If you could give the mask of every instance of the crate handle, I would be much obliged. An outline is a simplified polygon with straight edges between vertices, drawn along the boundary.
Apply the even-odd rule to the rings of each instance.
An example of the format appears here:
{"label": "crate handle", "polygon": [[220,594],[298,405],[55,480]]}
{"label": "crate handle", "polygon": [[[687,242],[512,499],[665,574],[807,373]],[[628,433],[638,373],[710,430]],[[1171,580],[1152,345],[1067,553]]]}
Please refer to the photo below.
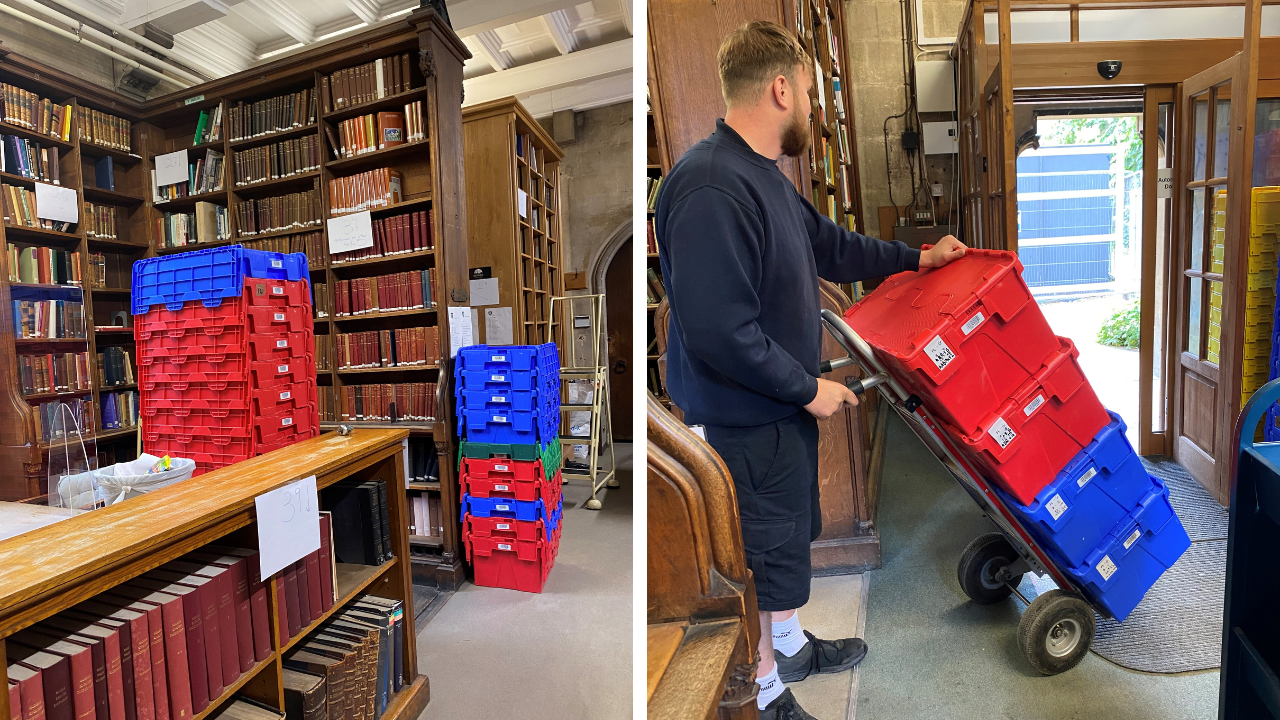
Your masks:
{"label": "crate handle", "polygon": [[212,417],[223,418],[227,417],[229,414],[229,409],[219,409],[217,410],[211,410],[210,413]]}
{"label": "crate handle", "polygon": [[173,385],[173,389],[181,391],[188,389],[189,383],[187,382],[174,382]]}
{"label": "crate handle", "polygon": [[225,390],[228,384],[226,381],[210,381],[209,386],[211,390],[220,391]]}
{"label": "crate handle", "polygon": [[221,446],[225,446],[230,444],[232,438],[215,436],[212,439],[213,444]]}
{"label": "crate handle", "polygon": [[173,411],[175,416],[182,417],[186,417],[190,415],[190,409],[174,409]]}

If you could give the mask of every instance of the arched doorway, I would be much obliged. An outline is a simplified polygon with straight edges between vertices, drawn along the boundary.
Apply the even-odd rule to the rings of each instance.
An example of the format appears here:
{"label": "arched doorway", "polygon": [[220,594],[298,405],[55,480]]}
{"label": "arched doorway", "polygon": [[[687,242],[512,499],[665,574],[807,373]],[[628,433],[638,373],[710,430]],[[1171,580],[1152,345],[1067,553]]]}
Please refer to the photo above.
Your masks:
{"label": "arched doorway", "polygon": [[623,442],[630,442],[632,438],[632,389],[634,378],[632,355],[632,310],[633,288],[632,223],[628,220],[618,226],[600,250],[591,264],[589,279],[591,293],[601,293],[605,295],[608,342],[611,423],[614,439]]}

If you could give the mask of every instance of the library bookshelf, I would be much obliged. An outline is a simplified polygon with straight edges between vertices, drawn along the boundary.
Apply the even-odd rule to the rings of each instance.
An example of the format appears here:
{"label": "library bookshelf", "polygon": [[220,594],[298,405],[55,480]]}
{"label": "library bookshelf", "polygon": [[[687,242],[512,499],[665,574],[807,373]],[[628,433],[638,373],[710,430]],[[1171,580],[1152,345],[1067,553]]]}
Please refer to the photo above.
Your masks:
{"label": "library bookshelf", "polygon": [[[667,395],[659,363],[660,357],[655,318],[661,299],[653,289],[654,282],[660,285],[664,283],[655,231],[654,198],[646,197],[646,328],[646,372],[648,389],[664,406],[670,409],[670,400]],[[652,190],[655,186],[659,188],[665,173],[670,170],[662,145],[663,139],[658,127],[660,113],[655,112],[655,105],[659,100],[647,85],[646,142],[646,187]]]}
{"label": "library bookshelf", "polygon": [[[331,433],[104,508],[77,515],[0,542],[0,563],[8,570],[0,589],[0,674],[6,687],[10,650],[5,638],[210,543],[257,550],[255,497],[298,479],[315,475],[318,490],[343,480],[382,481],[393,487],[404,484],[403,444],[407,431],[360,428],[347,437]],[[388,492],[393,558],[377,566],[337,564],[334,606],[282,644],[279,631],[285,599],[276,593],[276,584],[265,577],[271,641],[270,652],[191,719],[202,720],[226,706],[233,696],[247,697],[284,713],[283,656],[324,622],[363,594],[401,601],[407,630],[403,633],[404,687],[392,697],[383,716],[387,720],[415,720],[430,701],[429,679],[418,672],[407,526],[405,495]],[[8,692],[0,694],[0,714],[8,717]]]}
{"label": "library bookshelf", "polygon": [[[56,101],[95,109],[131,121],[130,151],[99,147],[79,138],[74,124],[61,161],[63,185],[75,189],[82,201],[111,204],[124,210],[116,239],[100,242],[77,231],[61,235],[2,226],[6,246],[32,235],[34,243],[80,250],[80,263],[88,263],[88,251],[118,255],[107,288],[85,290],[91,329],[100,317],[130,308],[130,268],[137,259],[233,244],[250,248],[307,253],[314,298],[321,430],[345,424],[357,427],[404,429],[435,444],[441,476],[428,492],[439,493],[443,517],[457,517],[458,507],[447,306],[468,306],[465,187],[463,183],[462,64],[471,55],[456,34],[430,9],[418,9],[400,21],[326,43],[243,72],[139,103],[11,53],[0,55],[0,81]],[[411,253],[398,247],[357,261],[335,262],[327,251],[326,221],[339,213],[334,183],[382,168],[398,172],[401,194],[393,204],[368,207],[375,222],[417,213],[422,222],[422,241]],[[27,499],[47,493],[44,464],[32,416],[12,363],[0,358],[0,384],[9,401],[0,404],[0,456],[14,459],[0,468],[0,499]],[[434,278],[433,298],[417,307],[338,318],[333,311],[337,282],[408,272]],[[339,336],[353,331],[418,329],[434,331],[435,345],[425,353],[433,361],[399,366],[352,369],[339,367],[336,346]],[[350,156],[334,151],[344,140],[341,123],[367,115],[402,111],[415,102],[421,117],[419,140]],[[157,196],[153,178],[157,156],[186,149],[190,164],[222,158],[221,173],[213,173],[199,193],[164,200]],[[462,580],[463,568],[456,524],[446,522],[438,543],[414,551],[411,564],[417,580],[452,588]],[[375,393],[369,386],[420,383],[426,406],[413,421],[407,408],[365,407],[358,417],[344,417],[340,399]],[[394,57],[399,86],[339,101],[332,75]],[[308,144],[311,160],[255,182],[240,182],[239,164],[282,144]],[[99,461],[127,459],[140,443],[137,430],[99,437]],[[11,291],[7,272],[0,272],[0,349],[13,358]],[[91,353],[106,344],[133,345],[132,332],[91,331],[85,343]],[[94,181],[97,160],[110,155],[117,175],[115,191],[99,190]],[[172,240],[181,213],[201,216],[183,245]],[[231,119],[243,107],[260,125],[235,134]],[[129,453],[103,456],[104,442],[129,446]],[[294,114],[280,110],[287,96],[301,99]],[[288,120],[266,125],[272,106]],[[218,135],[207,131],[218,112],[223,117]],[[203,216],[222,217],[220,234]],[[266,109],[259,118],[251,109],[264,100]],[[0,135],[14,129],[0,124]],[[94,387],[95,408],[101,390]]]}
{"label": "library bookshelf", "polygon": [[[463,112],[469,231],[468,260],[475,280],[487,273],[498,281],[498,308],[512,308],[512,344],[537,344],[563,340],[559,318],[550,316],[550,298],[564,295],[561,233],[559,165],[564,153],[514,96],[468,107]],[[487,343],[486,318],[481,320],[476,340]]]}

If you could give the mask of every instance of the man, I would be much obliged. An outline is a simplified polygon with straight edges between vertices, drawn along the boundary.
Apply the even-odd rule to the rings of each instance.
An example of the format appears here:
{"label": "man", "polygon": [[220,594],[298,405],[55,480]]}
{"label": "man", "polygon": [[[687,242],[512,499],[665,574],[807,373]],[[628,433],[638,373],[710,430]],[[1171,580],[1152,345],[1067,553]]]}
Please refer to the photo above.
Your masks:
{"label": "man", "polygon": [[810,598],[810,544],[821,532],[817,476],[818,420],[859,401],[843,384],[818,378],[821,338],[819,276],[841,283],[942,265],[963,255],[966,247],[951,235],[926,252],[848,232],[817,212],[776,166],[779,156],[800,157],[808,150],[812,62],[792,34],[778,24],[756,21],[733,31],[718,51],[718,66],[727,112],[710,137],[688,150],[664,181],[656,208],[655,227],[671,311],[668,356],[668,389],[689,424],[705,424],[707,440],[721,456],[735,481],[746,557],[755,579],[761,626],[758,702],[763,720],[812,720],[784,684],[818,673],[848,670],[864,658],[868,647],[861,639],[821,640],[801,628],[797,610]]}

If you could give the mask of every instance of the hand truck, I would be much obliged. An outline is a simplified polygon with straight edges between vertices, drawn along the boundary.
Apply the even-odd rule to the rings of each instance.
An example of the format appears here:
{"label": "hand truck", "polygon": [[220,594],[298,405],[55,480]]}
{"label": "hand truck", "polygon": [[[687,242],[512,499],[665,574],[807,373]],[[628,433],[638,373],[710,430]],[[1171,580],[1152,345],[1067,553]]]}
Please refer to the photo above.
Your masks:
{"label": "hand truck", "polygon": [[[884,370],[869,346],[837,314],[826,308],[820,311],[824,327],[849,355],[822,363],[822,373],[852,364],[860,365],[867,377],[850,379],[845,383],[858,396],[874,387],[968,493],[998,530],[975,538],[962,553],[956,573],[961,588],[978,605],[994,604],[1016,594],[1027,607],[1020,620],[1017,635],[1019,647],[1033,668],[1046,676],[1061,673],[1077,665],[1089,650],[1096,630],[1095,611],[1106,617],[1107,611],[1094,608],[1072,578],[1062,571],[1009,510],[989,482],[925,409],[919,397],[910,392]],[[1050,575],[1058,587],[1029,601],[1017,588],[1026,572]]]}

